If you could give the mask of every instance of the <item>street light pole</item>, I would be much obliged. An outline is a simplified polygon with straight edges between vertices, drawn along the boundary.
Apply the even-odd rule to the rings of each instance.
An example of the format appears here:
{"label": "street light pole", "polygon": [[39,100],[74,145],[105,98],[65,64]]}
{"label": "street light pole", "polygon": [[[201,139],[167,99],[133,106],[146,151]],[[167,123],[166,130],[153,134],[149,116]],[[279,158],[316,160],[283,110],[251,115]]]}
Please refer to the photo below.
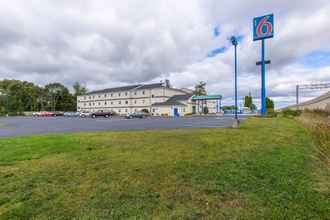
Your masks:
{"label": "street light pole", "polygon": [[238,120],[237,109],[238,111],[238,105],[237,101],[238,97],[236,96],[238,96],[237,91],[237,43],[234,47],[235,53],[234,51],[235,55],[235,120]]}
{"label": "street light pole", "polygon": [[237,48],[238,42],[236,37],[234,36],[231,37],[231,42],[234,47],[234,58],[235,68],[234,66],[235,72],[235,120],[233,126],[233,127],[237,127],[239,126],[238,113],[238,103],[237,80]]}

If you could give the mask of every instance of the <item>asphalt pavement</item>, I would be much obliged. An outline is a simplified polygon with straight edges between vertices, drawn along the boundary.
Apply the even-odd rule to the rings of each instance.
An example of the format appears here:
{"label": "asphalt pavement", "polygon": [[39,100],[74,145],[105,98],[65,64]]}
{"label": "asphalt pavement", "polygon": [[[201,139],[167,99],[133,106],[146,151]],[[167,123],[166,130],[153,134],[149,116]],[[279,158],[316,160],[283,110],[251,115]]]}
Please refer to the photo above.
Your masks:
{"label": "asphalt pavement", "polygon": [[0,137],[21,136],[39,134],[64,133],[90,131],[110,131],[141,130],[169,129],[200,128],[211,128],[230,127],[233,122],[232,116],[214,116],[208,117],[202,116],[204,117],[189,117],[173,118],[151,117],[143,119],[128,119],[117,117],[107,119],[105,118],[98,118],[94,119],[90,118],[77,118],[55,117],[0,117]]}

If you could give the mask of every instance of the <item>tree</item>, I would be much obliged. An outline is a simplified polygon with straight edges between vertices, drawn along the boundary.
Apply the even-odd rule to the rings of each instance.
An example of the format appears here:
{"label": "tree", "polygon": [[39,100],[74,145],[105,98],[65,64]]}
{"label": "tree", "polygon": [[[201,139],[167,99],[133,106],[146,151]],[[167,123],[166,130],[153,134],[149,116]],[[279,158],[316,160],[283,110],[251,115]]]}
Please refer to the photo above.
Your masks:
{"label": "tree", "polygon": [[253,101],[252,97],[250,94],[249,96],[245,96],[244,101],[244,107],[247,107],[251,109],[252,111]]}
{"label": "tree", "polygon": [[0,83],[0,88],[2,95],[1,101],[2,109],[2,113],[19,114],[23,113],[25,111],[33,111],[37,110],[38,105],[37,104],[38,89],[39,87],[30,82],[15,80],[2,80]]}
{"label": "tree", "polygon": [[[71,111],[76,109],[76,99],[65,86],[59,83],[53,83],[49,84],[44,87],[41,87],[30,82],[23,81],[17,80],[0,80],[0,114],[9,114],[14,115],[21,114],[26,111],[54,110],[67,111]],[[78,92],[83,93],[86,89],[78,85]]]}
{"label": "tree", "polygon": [[70,111],[74,110],[76,106],[74,97],[65,86],[59,83],[52,83],[45,86],[46,106],[47,109],[54,111],[66,111],[70,110]]}
{"label": "tree", "polygon": [[75,97],[86,94],[87,93],[87,89],[83,86],[77,81],[78,82],[75,82],[73,86],[74,94],[73,94]]}
{"label": "tree", "polygon": [[205,95],[207,95],[206,88],[206,83],[202,81],[200,82],[195,86],[194,95],[200,96]]}
{"label": "tree", "polygon": [[274,101],[272,100],[268,97],[266,97],[266,109],[269,110],[274,110]]}

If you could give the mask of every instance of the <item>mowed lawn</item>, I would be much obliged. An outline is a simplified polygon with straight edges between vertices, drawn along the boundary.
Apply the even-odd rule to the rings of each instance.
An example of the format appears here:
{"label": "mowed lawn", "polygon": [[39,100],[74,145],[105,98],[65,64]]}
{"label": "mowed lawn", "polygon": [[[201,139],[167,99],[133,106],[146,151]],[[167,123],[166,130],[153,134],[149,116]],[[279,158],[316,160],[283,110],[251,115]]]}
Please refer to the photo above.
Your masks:
{"label": "mowed lawn", "polygon": [[295,120],[282,118],[272,119],[262,119],[255,118],[245,121],[240,129],[197,129],[154,131],[88,133],[7,138],[0,139],[0,219],[330,219],[330,192],[328,188],[320,187],[328,179],[321,175],[327,175],[320,164],[317,148],[309,132]]}

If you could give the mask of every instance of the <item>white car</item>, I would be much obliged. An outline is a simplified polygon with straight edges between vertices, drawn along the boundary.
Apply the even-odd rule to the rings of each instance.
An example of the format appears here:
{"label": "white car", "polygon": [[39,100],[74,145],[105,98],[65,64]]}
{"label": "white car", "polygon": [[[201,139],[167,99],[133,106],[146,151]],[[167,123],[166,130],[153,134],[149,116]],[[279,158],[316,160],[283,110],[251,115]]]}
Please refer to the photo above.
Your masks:
{"label": "white car", "polygon": [[34,117],[38,117],[42,114],[39,112],[33,112],[32,116]]}
{"label": "white car", "polygon": [[90,117],[90,113],[88,112],[80,112],[80,117],[84,117],[82,118],[86,117]]}

